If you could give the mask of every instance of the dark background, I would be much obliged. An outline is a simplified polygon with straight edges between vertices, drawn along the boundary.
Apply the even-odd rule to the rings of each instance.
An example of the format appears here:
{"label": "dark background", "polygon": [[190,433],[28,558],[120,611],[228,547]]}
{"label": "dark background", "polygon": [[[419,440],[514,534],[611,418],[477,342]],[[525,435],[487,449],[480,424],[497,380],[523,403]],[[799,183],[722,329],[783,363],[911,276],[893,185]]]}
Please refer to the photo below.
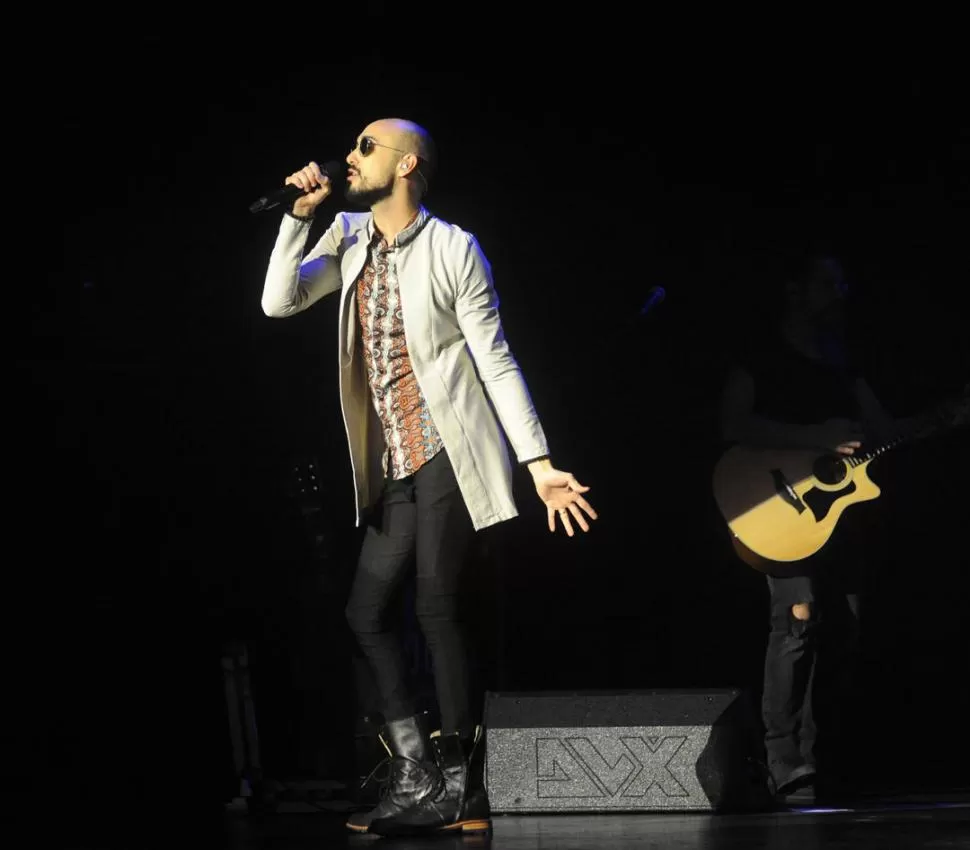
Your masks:
{"label": "dark background", "polygon": [[[851,282],[857,346],[875,390],[894,415],[918,413],[960,389],[968,374],[964,300],[970,194],[970,122],[958,63],[819,48],[795,56],[779,41],[771,57],[741,45],[658,51],[664,38],[585,40],[581,48],[507,35],[483,48],[443,36],[415,61],[349,14],[347,42],[298,33],[272,53],[230,37],[147,34],[58,40],[56,81],[29,102],[22,125],[29,147],[29,181],[50,187],[26,229],[43,243],[16,281],[18,410],[11,449],[18,474],[8,623],[22,727],[11,727],[38,795],[58,794],[87,806],[221,801],[233,793],[220,661],[225,640],[248,642],[265,769],[278,777],[344,777],[354,769],[349,741],[361,708],[342,610],[359,537],[336,385],[336,298],[282,323],[263,316],[258,301],[280,211],[250,216],[247,205],[308,160],[342,157],[364,125],[378,117],[402,115],[430,127],[441,151],[440,175],[426,202],[432,212],[474,233],[493,266],[507,334],[548,434],[555,464],[578,475],[601,517],[587,537],[550,536],[527,474],[516,483],[521,517],[482,537],[477,625],[483,687],[517,690],[759,686],[767,617],[764,579],[735,559],[710,495],[710,473],[718,453],[715,408],[732,344],[762,326],[775,281],[767,272],[779,250],[821,245],[842,257]],[[864,684],[871,775],[887,786],[931,789],[966,784],[966,440],[951,436],[900,451],[881,465],[882,500],[856,510],[876,575],[868,610]],[[289,493],[289,471],[308,457],[320,462],[325,486],[311,529]],[[637,315],[652,285],[668,297],[645,321]],[[335,198],[320,211],[326,220],[341,207]]]}

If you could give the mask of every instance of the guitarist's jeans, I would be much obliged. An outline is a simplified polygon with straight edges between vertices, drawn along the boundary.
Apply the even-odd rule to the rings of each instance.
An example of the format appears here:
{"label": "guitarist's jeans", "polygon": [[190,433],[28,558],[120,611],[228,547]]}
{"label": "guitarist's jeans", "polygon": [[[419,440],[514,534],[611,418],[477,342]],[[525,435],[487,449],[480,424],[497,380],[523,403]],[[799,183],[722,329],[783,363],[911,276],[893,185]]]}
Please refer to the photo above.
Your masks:
{"label": "guitarist's jeans", "polygon": [[[859,644],[859,597],[845,585],[839,586],[821,579],[805,576],[778,578],[767,576],[771,602],[771,629],[766,650],[762,707],[768,765],[775,782],[781,785],[792,771],[806,764],[815,766],[817,758],[818,723],[822,731],[823,753],[842,751],[843,722],[854,704],[851,686],[855,679],[852,668],[857,657]],[[792,606],[807,602],[810,608],[809,620],[795,618]]]}

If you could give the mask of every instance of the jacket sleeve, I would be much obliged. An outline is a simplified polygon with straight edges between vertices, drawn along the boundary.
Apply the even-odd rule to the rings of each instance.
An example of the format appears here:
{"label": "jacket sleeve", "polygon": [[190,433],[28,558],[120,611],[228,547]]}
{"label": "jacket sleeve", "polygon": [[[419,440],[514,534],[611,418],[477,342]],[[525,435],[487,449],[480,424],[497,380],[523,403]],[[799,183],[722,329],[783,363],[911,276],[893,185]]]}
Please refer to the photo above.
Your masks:
{"label": "jacket sleeve", "polygon": [[513,356],[505,337],[499,313],[499,300],[494,285],[490,264],[473,236],[465,234],[466,243],[458,265],[456,304],[457,319],[485,388],[518,461],[523,462],[548,455],[548,444],[520,368]]}
{"label": "jacket sleeve", "polygon": [[311,224],[285,214],[269,261],[260,305],[267,316],[277,318],[290,316],[307,308],[323,297],[342,288],[338,252],[343,229],[341,218],[337,217],[313,248],[304,256],[305,247]]}

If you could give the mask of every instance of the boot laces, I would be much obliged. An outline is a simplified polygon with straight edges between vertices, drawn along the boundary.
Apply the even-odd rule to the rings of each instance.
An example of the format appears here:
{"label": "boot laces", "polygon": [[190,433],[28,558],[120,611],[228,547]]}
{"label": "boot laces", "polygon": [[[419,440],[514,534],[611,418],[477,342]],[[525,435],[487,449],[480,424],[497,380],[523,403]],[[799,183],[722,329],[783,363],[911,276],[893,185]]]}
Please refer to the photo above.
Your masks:
{"label": "boot laces", "polygon": [[395,768],[405,769],[409,766],[417,767],[430,776],[431,786],[426,796],[435,799],[443,789],[445,784],[444,776],[436,764],[432,762],[419,762],[402,755],[389,755],[382,760],[361,783],[360,787],[364,788],[376,775],[382,768],[387,767],[386,774],[376,779],[380,786],[379,799],[383,800],[394,794],[396,790],[395,785],[392,781],[395,774]]}

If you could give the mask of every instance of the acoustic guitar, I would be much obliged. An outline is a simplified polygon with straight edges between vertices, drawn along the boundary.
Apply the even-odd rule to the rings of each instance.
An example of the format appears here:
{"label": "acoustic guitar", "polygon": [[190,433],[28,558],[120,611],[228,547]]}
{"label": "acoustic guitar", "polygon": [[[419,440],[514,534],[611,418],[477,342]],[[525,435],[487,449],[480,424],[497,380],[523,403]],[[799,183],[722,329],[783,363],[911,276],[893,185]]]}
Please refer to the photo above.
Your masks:
{"label": "acoustic guitar", "polygon": [[884,445],[848,455],[811,450],[757,448],[738,444],[727,450],[718,461],[713,471],[713,494],[720,512],[730,530],[735,551],[748,565],[768,574],[783,576],[801,574],[804,560],[820,551],[829,540],[845,511],[852,505],[877,499],[882,491],[868,476],[871,464],[898,447],[965,424],[970,416],[970,387],[969,383],[957,397],[916,419],[912,427]]}

